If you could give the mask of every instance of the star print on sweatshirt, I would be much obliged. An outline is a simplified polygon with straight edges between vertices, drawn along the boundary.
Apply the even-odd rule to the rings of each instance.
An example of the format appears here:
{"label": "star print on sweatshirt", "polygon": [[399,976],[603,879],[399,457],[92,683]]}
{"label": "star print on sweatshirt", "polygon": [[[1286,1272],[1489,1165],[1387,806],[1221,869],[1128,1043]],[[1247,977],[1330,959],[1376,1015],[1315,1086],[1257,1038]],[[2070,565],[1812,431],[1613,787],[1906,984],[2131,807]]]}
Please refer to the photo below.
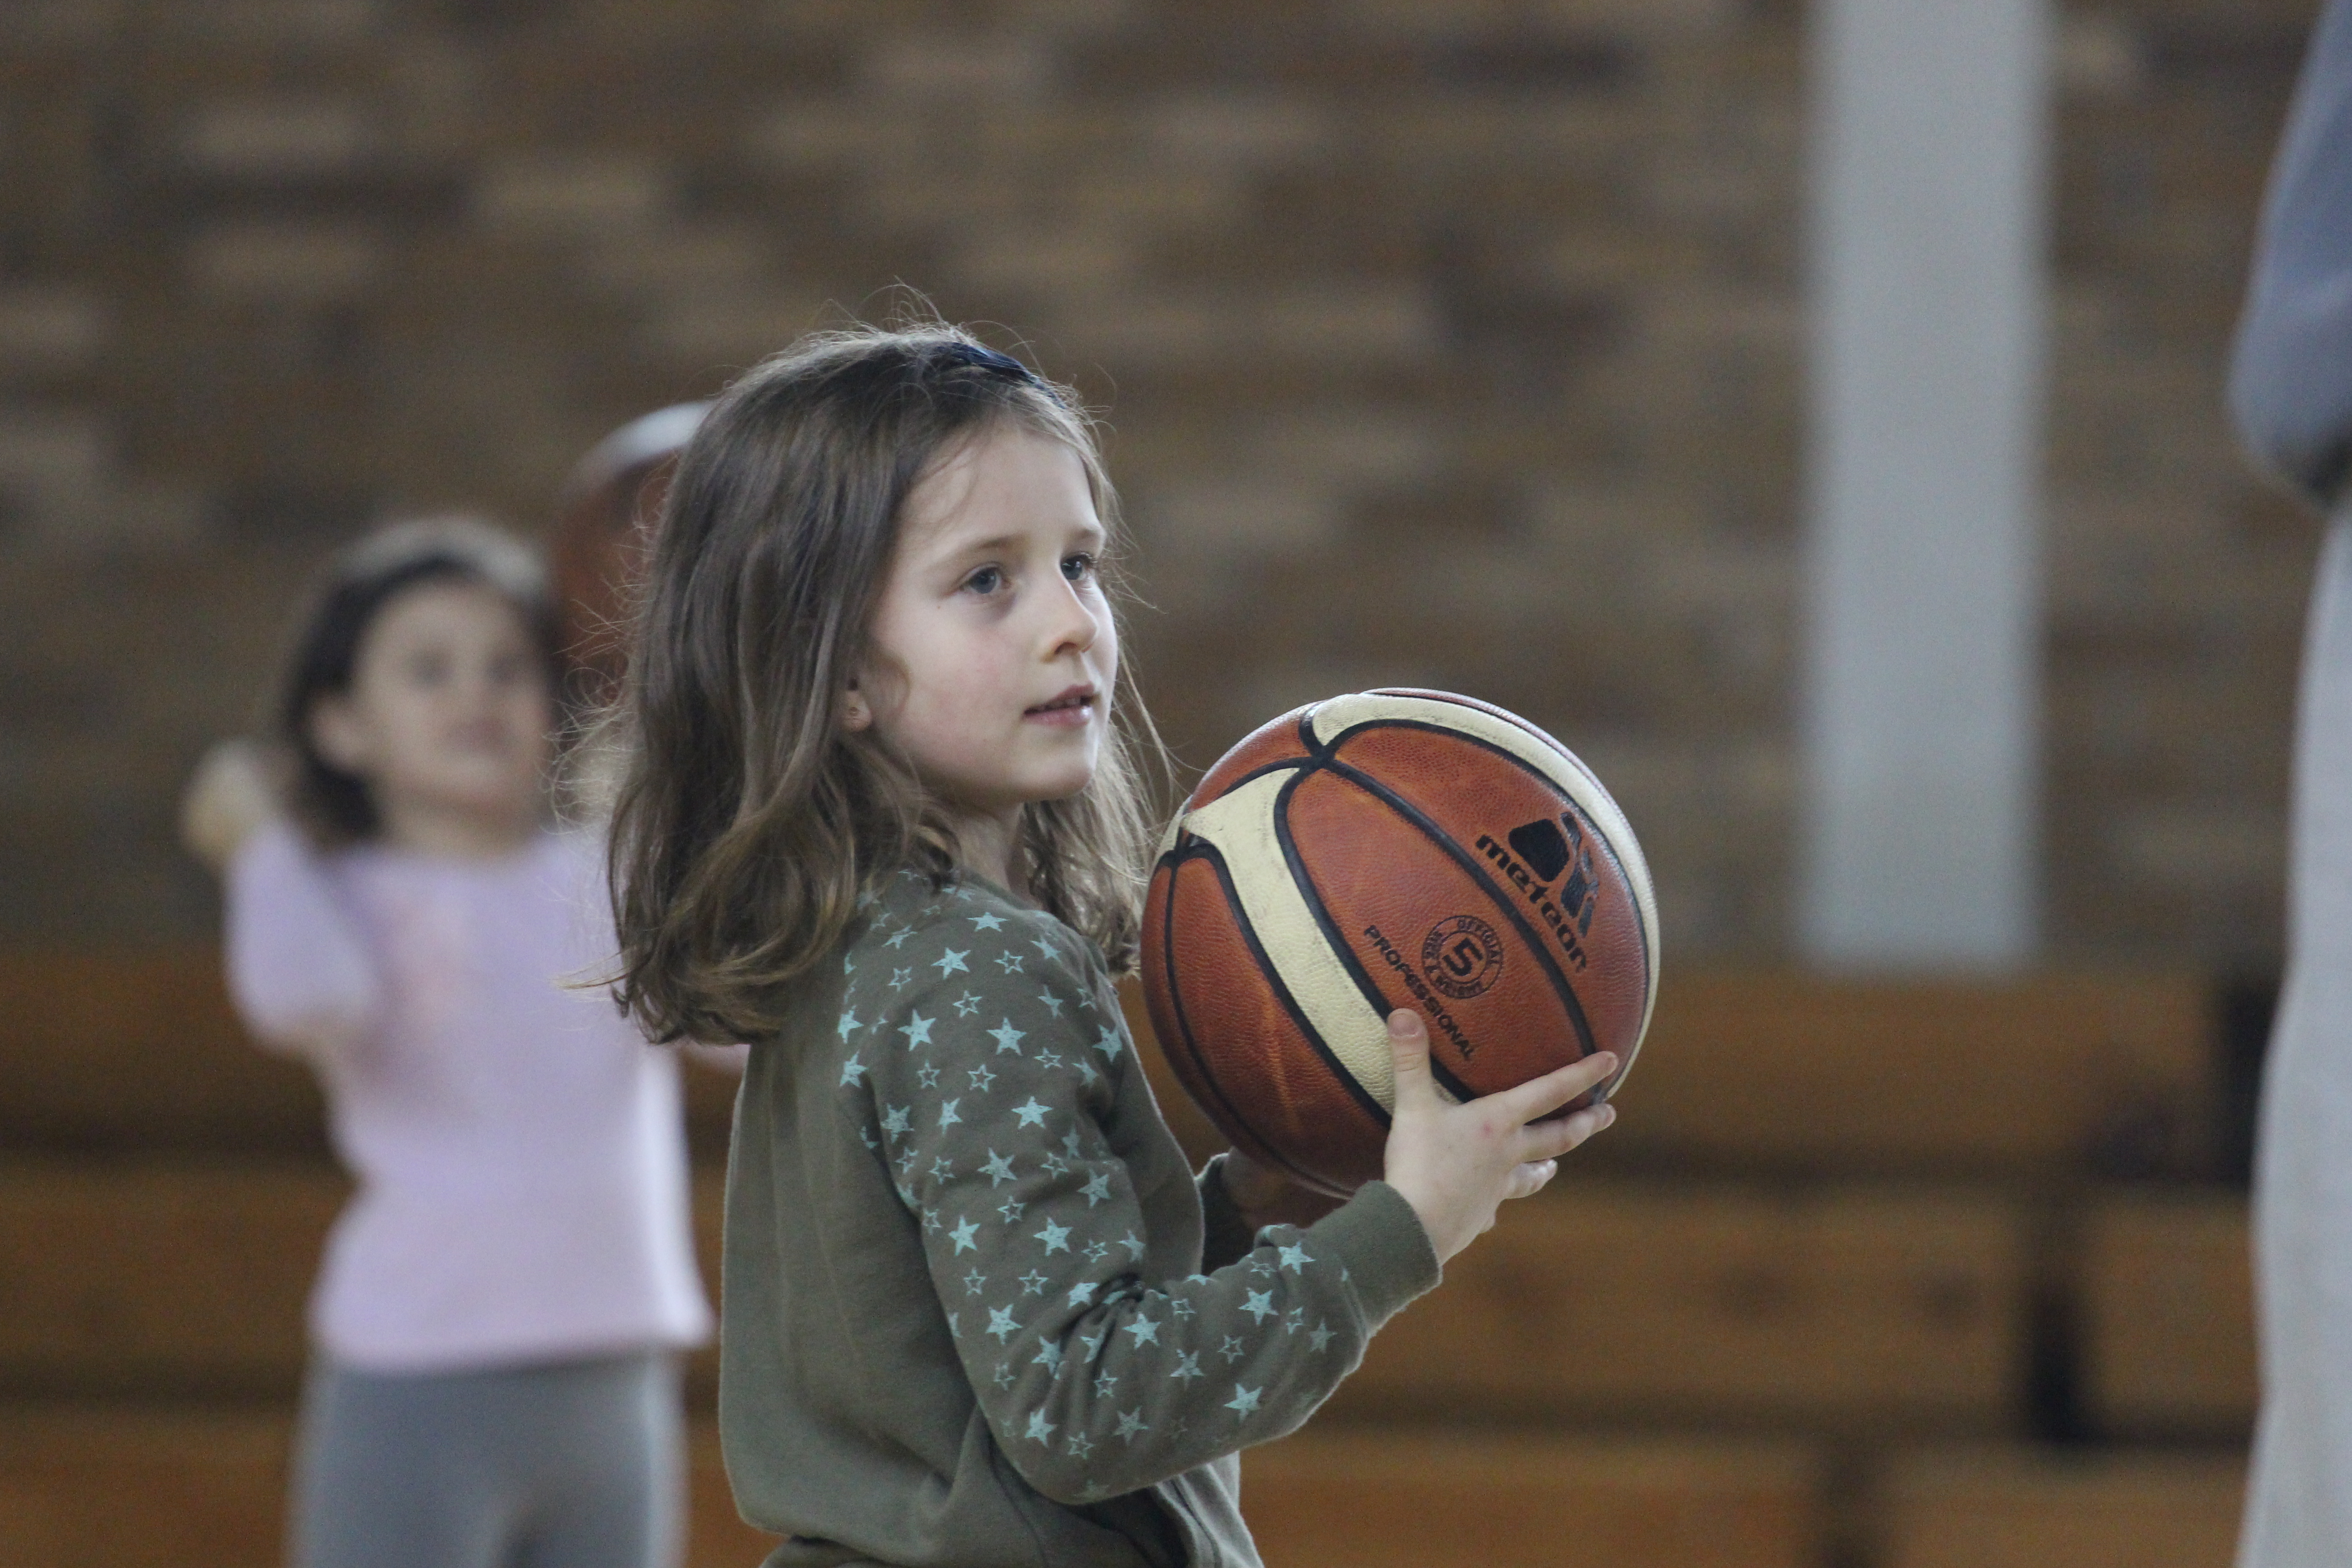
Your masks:
{"label": "star print on sweatshirt", "polygon": [[1133,1163],[1140,1106],[1164,1141],[1108,976],[1089,944],[1059,922],[969,879],[937,889],[909,878],[894,889],[849,956],[835,1041],[841,1066],[826,1076],[854,1131],[885,1166],[917,1229],[942,1312],[951,1312],[956,1349],[996,1440],[1022,1475],[1048,1497],[1083,1502],[1139,1489],[1297,1428],[1360,1360],[1367,1339],[1393,1306],[1367,1301],[1349,1275],[1348,1222],[1266,1228],[1245,1256],[1209,1273],[1147,1268],[1146,1222]]}

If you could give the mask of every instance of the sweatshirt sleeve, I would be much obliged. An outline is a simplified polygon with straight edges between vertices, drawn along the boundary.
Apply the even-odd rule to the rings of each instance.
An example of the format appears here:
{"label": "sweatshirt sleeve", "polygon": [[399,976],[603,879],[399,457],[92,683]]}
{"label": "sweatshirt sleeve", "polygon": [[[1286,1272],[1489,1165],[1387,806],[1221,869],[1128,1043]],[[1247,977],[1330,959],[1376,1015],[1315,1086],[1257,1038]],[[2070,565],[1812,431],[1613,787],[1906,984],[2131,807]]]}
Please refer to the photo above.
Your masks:
{"label": "sweatshirt sleeve", "polygon": [[315,1056],[343,1051],[375,1026],[383,1003],[378,976],[320,858],[289,825],[278,821],[253,833],[231,862],[226,882],[226,940],[230,993],[246,1024],[265,1045],[289,1053]]}
{"label": "sweatshirt sleeve", "polygon": [[2228,391],[2231,411],[2243,439],[2257,457],[2325,506],[2339,500],[2352,459],[2352,0],[2329,0],[2315,26],[2271,179],[2245,307],[2233,355]]}
{"label": "sweatshirt sleeve", "polygon": [[1224,1184],[1223,1173],[1226,1155],[1221,1153],[1209,1160],[1196,1180],[1204,1220],[1203,1269],[1212,1272],[1244,1258],[1255,1245],[1255,1232]]}
{"label": "sweatshirt sleeve", "polygon": [[[1420,1223],[1402,1196],[1378,1182],[1311,1227],[1269,1226],[1235,1262],[1168,1285],[1145,1283],[1142,1208],[1108,1125],[1117,1078],[1139,1069],[1116,1007],[1088,980],[1065,929],[961,907],[950,894],[949,913],[880,956],[890,975],[853,980],[839,1028],[855,1051],[843,1065],[844,1103],[919,1221],[930,1273],[968,1376],[1001,1447],[1032,1486],[1057,1501],[1083,1502],[1138,1489],[1296,1428],[1358,1363],[1374,1330],[1437,1279],[1437,1263]],[[861,995],[876,1001],[870,1022],[856,1007]]]}

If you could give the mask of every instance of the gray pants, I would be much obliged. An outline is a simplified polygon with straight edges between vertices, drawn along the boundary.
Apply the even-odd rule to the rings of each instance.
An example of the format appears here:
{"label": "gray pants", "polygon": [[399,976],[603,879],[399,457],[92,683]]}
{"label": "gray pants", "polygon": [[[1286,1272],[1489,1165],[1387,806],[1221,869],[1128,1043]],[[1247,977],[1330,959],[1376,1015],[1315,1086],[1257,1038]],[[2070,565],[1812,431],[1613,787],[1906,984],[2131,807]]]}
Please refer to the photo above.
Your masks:
{"label": "gray pants", "polygon": [[295,1462],[290,1549],[295,1568],[674,1568],[682,1552],[683,1425],[677,1360],[666,1352],[645,1352],[602,1359],[444,1374],[374,1374],[315,1363],[306,1384]]}

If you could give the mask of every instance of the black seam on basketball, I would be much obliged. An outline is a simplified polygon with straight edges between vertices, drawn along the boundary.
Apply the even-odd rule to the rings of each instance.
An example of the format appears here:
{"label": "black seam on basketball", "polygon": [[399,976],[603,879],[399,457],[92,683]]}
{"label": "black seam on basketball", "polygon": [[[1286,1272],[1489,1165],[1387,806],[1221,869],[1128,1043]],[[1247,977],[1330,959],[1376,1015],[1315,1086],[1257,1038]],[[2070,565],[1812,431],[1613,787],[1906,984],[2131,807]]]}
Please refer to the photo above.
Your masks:
{"label": "black seam on basketball", "polygon": [[1189,804],[1187,810],[1196,809],[1216,799],[1223,798],[1247,784],[1269,773],[1285,769],[1312,765],[1314,758],[1294,755],[1260,765],[1237,777],[1223,787],[1216,795]]}
{"label": "black seam on basketball", "polygon": [[1433,1049],[1428,1064],[1433,1076],[1456,1100],[1465,1102],[1480,1097],[1478,1093],[1457,1078],[1440,1062]]}
{"label": "black seam on basketball", "polygon": [[1574,752],[1556,737],[1522,716],[1502,708],[1458,694],[1443,692],[1429,689],[1375,689],[1371,694],[1442,702],[1464,708],[1507,722],[1559,752],[1598,786],[1601,782]]}
{"label": "black seam on basketball", "polygon": [[[1275,831],[1292,880],[1328,944],[1374,1013],[1383,1020],[1396,1006],[1372,977],[1319,896],[1319,890],[1298,853],[1289,829],[1287,808],[1292,795],[1307,778],[1328,766],[1338,767],[1326,756],[1301,767],[1297,776],[1279,791],[1271,809]],[[1475,1092],[1444,1064],[1432,1050],[1429,1060],[1432,1076],[1459,1100],[1478,1098]]]}
{"label": "black seam on basketball", "polygon": [[[1221,887],[1241,931],[1247,934],[1247,922],[1234,902],[1233,889],[1213,847],[1199,841],[1170,854],[1161,863],[1169,868],[1168,887],[1163,915],[1162,964],[1167,983],[1165,988],[1181,1038],[1179,1043],[1192,1059],[1201,1082],[1267,1156],[1294,1174],[1314,1183],[1329,1180],[1304,1169],[1287,1158],[1275,1141],[1265,1138],[1232,1101],[1215,1074],[1210,1069],[1192,1033],[1182,1001],[1174,952],[1176,933],[1173,906],[1177,870],[1186,859],[1206,859],[1219,877]],[[1263,953],[1252,949],[1263,963]]]}
{"label": "black seam on basketball", "polygon": [[1610,859],[1628,894],[1627,904],[1633,913],[1636,926],[1637,946],[1644,966],[1644,1015],[1645,1022],[1654,986],[1654,975],[1650,973],[1650,942],[1646,918],[1639,894],[1623,861],[1609,837],[1600,830],[1588,813],[1577,808],[1580,815],[1592,829],[1590,837]]}
{"label": "black seam on basketball", "polygon": [[[1328,759],[1320,759],[1300,769],[1299,775],[1279,792],[1272,808],[1275,831],[1294,883],[1328,944],[1376,1016],[1384,1019],[1397,1005],[1381,991],[1326,906],[1292,839],[1286,813],[1289,798],[1303,781],[1325,766]],[[1460,1100],[1477,1098],[1477,1094],[1439,1060],[1433,1049],[1428,1062],[1433,1077]]]}
{"label": "black seam on basketball", "polygon": [[1470,876],[1520,933],[1550,980],[1568,1014],[1586,1056],[1599,1048],[1587,1018],[1571,984],[1549,952],[1544,936],[1522,914],[1517,900],[1507,895],[1462,846],[1412,803],[1368,773],[1333,757],[1325,759],[1318,766],[1349,780],[1388,806],[1421,832]]}
{"label": "black seam on basketball", "polygon": [[1199,853],[1211,862],[1241,934],[1269,986],[1307,1042],[1349,1096],[1385,1130],[1391,1118],[1338,1058],[1309,1021],[1282,979],[1279,969],[1263,945],[1240,904],[1238,894],[1222,857],[1212,846],[1204,846]]}
{"label": "black seam on basketball", "polygon": [[[1405,729],[1447,737],[1481,749],[1531,774],[1557,792],[1560,786],[1517,754],[1464,730],[1425,721],[1391,717],[1366,720],[1351,726],[1333,738],[1326,751],[1334,757],[1346,741],[1360,733],[1382,729]],[[1563,760],[1573,763],[1577,760],[1563,752]],[[1591,776],[1579,763],[1578,770]]]}
{"label": "black seam on basketball", "polygon": [[1183,859],[1203,859],[1214,873],[1234,924],[1249,950],[1260,973],[1301,1035],[1341,1085],[1384,1131],[1391,1118],[1343,1068],[1305,1018],[1250,925],[1220,854],[1212,845],[1198,843],[1171,858],[1168,912],[1163,917],[1163,961],[1169,979],[1170,1002],[1176,1011],[1183,1045],[1200,1076],[1229,1114],[1274,1161],[1318,1188],[1331,1185],[1341,1178],[1305,1169],[1284,1152],[1279,1142],[1268,1138],[1235,1106],[1193,1040],[1180,998],[1174,959],[1175,922],[1173,918],[1174,865]]}
{"label": "black seam on basketball", "polygon": [[[1556,738],[1517,715],[1448,694],[1417,693],[1392,691],[1391,695],[1419,695],[1427,700],[1450,701],[1509,721],[1517,729],[1551,747],[1589,784],[1613,805],[1613,797],[1591,768]],[[1645,969],[1649,967],[1650,942],[1647,919],[1633,878],[1612,839],[1606,834],[1595,830],[1592,836],[1603,847],[1629,894],[1628,901],[1633,912]],[[1371,728],[1381,722],[1425,728],[1454,735],[1473,744],[1486,745],[1478,738],[1444,726],[1423,724],[1415,721],[1372,721],[1351,728],[1349,734],[1356,729]],[[1580,805],[1575,807],[1590,826],[1598,827],[1591,816]],[[1654,976],[1645,974],[1645,1003],[1650,994],[1650,984],[1654,984]],[[1334,748],[1347,736],[1335,738]],[[1619,816],[1622,818],[1622,808],[1618,807]],[[1627,831],[1631,833],[1631,824],[1627,821]]]}
{"label": "black seam on basketball", "polygon": [[[1349,739],[1360,732],[1386,728],[1407,729],[1444,736],[1489,752],[1564,796],[1559,785],[1515,753],[1463,731],[1422,721],[1381,717],[1354,724],[1331,740],[1328,757],[1318,760],[1336,768],[1353,769],[1338,758],[1339,748]],[[1627,903],[1633,912],[1645,971],[1649,968],[1649,932],[1638,889],[1610,838],[1571,797],[1566,801],[1595,831],[1591,836],[1602,846],[1628,895]],[[1610,798],[1605,786],[1580,760],[1562,749],[1562,756],[1604,796]],[[1654,977],[1645,973],[1644,996],[1648,998]],[[1549,740],[1523,723],[1521,731]]]}
{"label": "black seam on basketball", "polygon": [[1305,866],[1291,834],[1286,816],[1289,801],[1303,781],[1322,768],[1320,762],[1301,769],[1298,775],[1280,789],[1271,807],[1274,829],[1290,877],[1328,943],[1376,1015],[1384,1018],[1394,1007],[1360,960],[1321,899],[1318,889]]}
{"label": "black seam on basketball", "polygon": [[[1377,1018],[1385,1018],[1398,1007],[1372,977],[1322,900],[1322,889],[1318,889],[1291,838],[1290,798],[1303,783],[1328,764],[1328,757],[1319,757],[1298,769],[1298,775],[1275,793],[1275,842],[1282,845],[1282,861],[1291,872],[1291,880],[1329,947]],[[1475,1100],[1478,1092],[1463,1082],[1430,1050],[1430,1073],[1457,1100]],[[1355,1075],[1339,1068],[1349,1085],[1355,1084]]]}

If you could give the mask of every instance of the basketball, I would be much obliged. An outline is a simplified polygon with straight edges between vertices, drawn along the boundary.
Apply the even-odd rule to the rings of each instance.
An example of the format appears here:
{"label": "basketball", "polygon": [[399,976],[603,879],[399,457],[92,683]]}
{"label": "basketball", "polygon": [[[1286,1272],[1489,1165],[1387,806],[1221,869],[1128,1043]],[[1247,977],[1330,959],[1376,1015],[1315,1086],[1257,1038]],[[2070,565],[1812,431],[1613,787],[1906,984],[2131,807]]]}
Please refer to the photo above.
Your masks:
{"label": "basketball", "polygon": [[1496,706],[1434,690],[1381,689],[1312,703],[1265,724],[1225,754],[1192,794],[1164,839],[1150,879],[1141,942],[1144,997],[1166,1058],[1188,1093],[1236,1147],[1308,1186],[1342,1195],[1381,1173],[1394,1081],[1385,1016],[1411,1006],[1428,1023],[1433,1076],[1444,1091],[1463,1100],[1506,1089],[1602,1048],[1618,1054],[1619,1069],[1577,1105],[1609,1096],[1630,1070],[1654,1003],[1659,956],[1654,898],[1645,861],[1623,814],[1588,767],[1543,730]]}

